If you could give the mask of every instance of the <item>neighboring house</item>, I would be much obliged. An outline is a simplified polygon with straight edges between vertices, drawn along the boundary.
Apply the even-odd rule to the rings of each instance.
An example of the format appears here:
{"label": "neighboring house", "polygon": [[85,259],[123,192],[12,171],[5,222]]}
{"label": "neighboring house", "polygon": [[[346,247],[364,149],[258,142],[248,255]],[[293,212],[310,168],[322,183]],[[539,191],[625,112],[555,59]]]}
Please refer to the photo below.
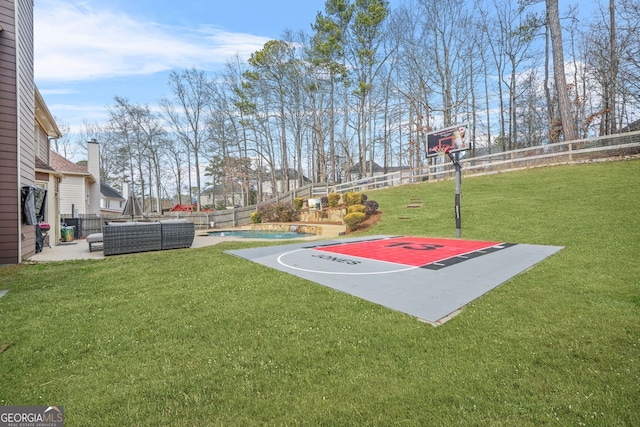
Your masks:
{"label": "neighboring house", "polygon": [[101,213],[108,213],[121,214],[124,208],[126,200],[119,192],[105,183],[101,183],[100,186],[101,198],[100,203]]}
{"label": "neighboring house", "polygon": [[284,170],[280,169],[274,171],[275,181],[275,192],[272,184],[269,180],[262,183],[262,192],[263,198],[267,199],[273,197],[278,194],[282,194],[294,190],[299,187],[309,184],[311,180],[303,175],[302,177],[302,184],[299,186],[298,177],[298,171],[292,168],[288,168],[288,187],[285,177]]}
{"label": "neighboring house", "polygon": [[[358,178],[360,175],[360,163],[358,163],[346,171],[346,182],[353,187],[353,191],[362,191],[367,189],[378,188],[382,185],[398,185],[402,179],[402,175],[400,172],[405,171],[409,172],[411,168],[404,166],[389,166],[386,169],[375,162],[373,164],[373,171],[372,173],[371,163],[367,161],[366,165],[365,174],[362,178]],[[379,180],[375,177],[384,176],[386,177]]]}
{"label": "neighboring house", "polygon": [[[365,171],[364,178],[369,177],[374,177],[388,174],[405,170],[411,170],[407,167],[393,166],[387,167],[386,172],[384,167],[379,165],[374,160],[373,165],[373,174],[372,171],[371,164],[368,160],[365,165]],[[355,181],[359,180],[360,170],[360,163],[358,163],[353,166],[347,171],[347,181]]]}
{"label": "neighboring house", "polygon": [[[373,165],[373,175],[371,172],[371,162],[366,161],[364,170],[365,170],[363,177],[369,177],[383,175],[384,173],[384,168],[378,164],[374,160]],[[361,163],[359,162],[348,170],[347,175],[347,181],[353,181],[358,180],[361,172]]]}
{"label": "neighboring house", "polygon": [[55,152],[51,152],[51,165],[62,177],[59,193],[60,205],[60,214],[64,216],[75,218],[79,215],[94,215],[99,216],[101,207],[100,202],[101,195],[99,173],[99,147],[96,141],[91,141],[87,143],[88,151],[88,160],[86,165],[81,165],[71,162]]}
{"label": "neighboring house", "polygon": [[620,133],[627,132],[631,132],[635,131],[640,130],[640,119],[628,124],[628,125],[620,129]]}
{"label": "neighboring house", "polygon": [[215,208],[221,205],[225,206],[241,206],[243,203],[243,193],[240,184],[236,183],[231,184],[217,185],[208,188],[201,192],[200,199],[200,203],[201,207],[211,207]]}
{"label": "neighboring house", "polygon": [[47,197],[43,212],[45,221],[55,224],[56,210],[56,188],[59,176],[49,165],[49,140],[61,137],[60,133],[35,86],[33,66],[33,0],[1,0],[0,5],[0,264],[16,264],[36,253],[36,225],[24,220],[21,193],[22,188],[42,187],[47,189]]}

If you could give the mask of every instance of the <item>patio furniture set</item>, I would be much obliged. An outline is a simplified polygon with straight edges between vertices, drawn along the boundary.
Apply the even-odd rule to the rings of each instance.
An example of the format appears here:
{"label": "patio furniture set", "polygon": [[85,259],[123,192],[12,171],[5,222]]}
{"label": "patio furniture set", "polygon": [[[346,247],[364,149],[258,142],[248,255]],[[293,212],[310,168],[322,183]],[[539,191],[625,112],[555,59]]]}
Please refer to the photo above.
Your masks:
{"label": "patio furniture set", "polygon": [[91,234],[86,238],[90,252],[102,249],[105,256],[121,254],[191,247],[195,234],[195,224],[181,218],[172,220],[164,220],[157,222],[143,222],[109,223],[103,227],[103,232]]}

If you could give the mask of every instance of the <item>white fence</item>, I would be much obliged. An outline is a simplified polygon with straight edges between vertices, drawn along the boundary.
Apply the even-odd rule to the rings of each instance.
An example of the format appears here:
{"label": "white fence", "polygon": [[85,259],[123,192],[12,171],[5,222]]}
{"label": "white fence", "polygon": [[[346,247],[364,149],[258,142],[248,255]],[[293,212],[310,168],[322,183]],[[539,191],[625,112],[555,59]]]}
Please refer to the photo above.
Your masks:
{"label": "white fence", "polygon": [[[488,154],[470,158],[462,154],[460,160],[463,176],[474,176],[560,164],[572,164],[640,156],[640,131],[520,149],[506,152]],[[318,198],[333,193],[357,192],[426,181],[434,181],[453,178],[455,170],[448,158],[434,158],[429,166],[419,169],[409,169],[391,173],[378,175],[340,184],[315,183],[298,188],[259,204],[292,202],[296,198]],[[172,218],[185,218],[195,223],[197,228],[230,228],[251,223],[250,214],[257,210],[259,205],[250,206],[210,212],[170,212],[163,215],[153,215],[145,216],[145,220],[158,220]],[[131,220],[131,218],[117,215],[104,215],[100,217],[83,215],[73,220],[78,226],[79,238],[102,230],[105,221]],[[66,222],[63,217],[60,222]]]}
{"label": "white fence", "polygon": [[[467,157],[461,153],[460,160],[463,176],[474,176],[525,169],[529,168],[565,164],[573,164],[640,156],[640,131],[628,133],[559,143],[490,154],[474,157]],[[327,186],[326,194],[334,192],[341,193],[352,191],[360,192],[370,189],[381,188],[425,181],[433,181],[454,178],[455,169],[451,161],[444,158],[432,158],[432,164],[420,169],[408,169],[396,172],[369,177],[346,183]]]}

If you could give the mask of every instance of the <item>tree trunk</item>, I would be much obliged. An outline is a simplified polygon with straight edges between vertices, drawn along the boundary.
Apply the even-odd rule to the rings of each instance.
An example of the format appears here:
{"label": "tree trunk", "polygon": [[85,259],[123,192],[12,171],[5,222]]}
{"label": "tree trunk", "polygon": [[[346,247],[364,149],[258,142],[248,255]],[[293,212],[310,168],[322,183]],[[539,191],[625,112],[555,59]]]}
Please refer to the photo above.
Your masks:
{"label": "tree trunk", "polygon": [[610,124],[609,129],[609,134],[614,134],[616,131],[616,86],[618,63],[616,49],[616,39],[615,16],[615,0],[609,0],[610,26],[610,84],[608,108],[609,108],[609,120]]}
{"label": "tree trunk", "polygon": [[558,0],[546,0],[547,17],[550,31],[552,46],[554,77],[560,115],[565,142],[577,139],[577,135],[574,124],[572,120],[571,103],[568,95],[564,64],[562,33],[559,17],[558,6]]}

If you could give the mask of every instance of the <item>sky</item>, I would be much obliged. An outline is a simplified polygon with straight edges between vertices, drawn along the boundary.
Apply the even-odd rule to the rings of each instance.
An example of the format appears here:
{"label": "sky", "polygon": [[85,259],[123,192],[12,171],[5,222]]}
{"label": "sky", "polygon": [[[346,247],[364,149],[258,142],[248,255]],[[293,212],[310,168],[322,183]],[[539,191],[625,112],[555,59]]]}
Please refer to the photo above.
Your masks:
{"label": "sky", "polygon": [[209,72],[218,69],[237,54],[243,59],[263,47],[267,41],[278,38],[287,29],[310,33],[317,12],[324,10],[325,0],[52,0],[35,0],[34,11],[35,81],[51,113],[60,125],[70,126],[72,132],[79,131],[85,118],[89,123],[102,123],[107,116],[107,106],[112,105],[115,95],[125,97],[132,103],[155,104],[161,97],[170,95],[167,83],[169,71],[195,67]]}

